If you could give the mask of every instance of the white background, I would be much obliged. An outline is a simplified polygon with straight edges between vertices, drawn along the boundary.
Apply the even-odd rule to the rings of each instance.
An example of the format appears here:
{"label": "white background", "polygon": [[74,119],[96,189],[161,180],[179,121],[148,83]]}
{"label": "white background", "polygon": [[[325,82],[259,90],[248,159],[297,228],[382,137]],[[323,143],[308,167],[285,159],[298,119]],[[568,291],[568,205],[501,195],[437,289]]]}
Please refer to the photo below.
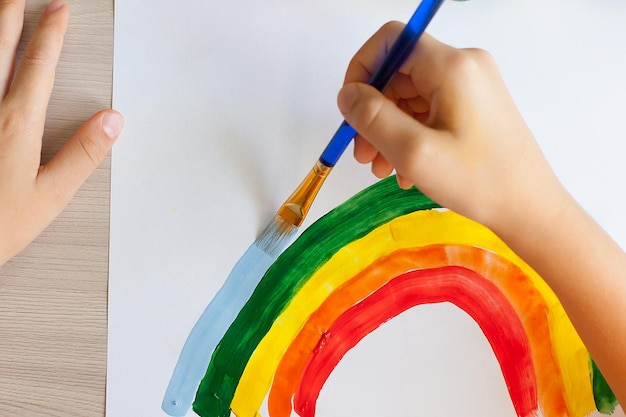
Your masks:
{"label": "white background", "polygon": [[[162,397],[185,337],[234,264],[275,211],[312,166],[341,120],[335,102],[347,63],[359,46],[387,20],[407,21],[417,5],[417,0],[317,0],[313,2],[278,0],[203,0],[116,1],[114,104],[126,117],[125,132],[113,152],[112,186],[108,384],[107,409],[108,417],[159,416]],[[560,178],[578,200],[626,248],[624,136],[626,73],[626,3],[620,0],[474,0],[461,3],[446,1],[428,29],[431,34],[457,47],[483,47],[494,55],[518,105]],[[415,308],[370,335],[344,358],[321,393],[318,416],[428,415],[434,416],[514,416],[498,364],[478,326],[464,313],[446,304]],[[326,182],[304,227],[375,180],[367,168],[353,162],[350,148]]]}

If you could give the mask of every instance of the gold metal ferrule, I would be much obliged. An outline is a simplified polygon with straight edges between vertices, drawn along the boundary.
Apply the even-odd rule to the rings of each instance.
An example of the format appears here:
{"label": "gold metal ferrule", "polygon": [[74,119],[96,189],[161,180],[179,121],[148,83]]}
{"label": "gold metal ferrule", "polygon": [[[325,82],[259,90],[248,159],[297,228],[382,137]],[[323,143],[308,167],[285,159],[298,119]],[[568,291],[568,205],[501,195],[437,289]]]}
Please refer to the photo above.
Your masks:
{"label": "gold metal ferrule", "polygon": [[311,206],[318,192],[332,168],[325,165],[319,160],[313,168],[297,188],[279,209],[277,214],[290,223],[297,227],[301,225]]}

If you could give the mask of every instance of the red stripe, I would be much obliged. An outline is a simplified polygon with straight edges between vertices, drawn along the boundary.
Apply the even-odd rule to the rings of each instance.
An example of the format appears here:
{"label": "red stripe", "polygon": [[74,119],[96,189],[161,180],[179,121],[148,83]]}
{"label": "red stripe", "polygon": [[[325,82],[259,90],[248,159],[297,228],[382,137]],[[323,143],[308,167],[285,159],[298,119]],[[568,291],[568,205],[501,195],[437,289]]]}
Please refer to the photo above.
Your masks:
{"label": "red stripe", "polygon": [[344,312],[322,336],[306,367],[294,399],[294,408],[301,417],[313,417],[319,392],[335,367],[347,352],[383,323],[412,307],[423,304],[445,302],[451,302],[469,314],[478,324],[487,338],[499,363],[517,415],[521,417],[531,417],[538,409],[536,380],[532,363],[529,341],[520,320],[512,306],[496,286],[478,274],[468,269],[456,266],[444,267],[408,272],[393,279],[359,303]]}

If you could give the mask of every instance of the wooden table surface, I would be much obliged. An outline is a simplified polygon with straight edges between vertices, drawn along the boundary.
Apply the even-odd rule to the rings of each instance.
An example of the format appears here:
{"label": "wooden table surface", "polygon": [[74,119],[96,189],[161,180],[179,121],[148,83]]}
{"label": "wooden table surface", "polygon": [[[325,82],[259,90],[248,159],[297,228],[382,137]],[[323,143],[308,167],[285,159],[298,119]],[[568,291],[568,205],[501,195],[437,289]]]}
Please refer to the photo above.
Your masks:
{"label": "wooden table surface", "polygon": [[[109,219],[110,157],[106,159],[82,188],[70,205],[52,225],[28,248],[0,269],[0,416],[104,416],[105,402],[107,327],[107,298]],[[57,79],[49,109],[44,139],[43,160],[48,160],[85,119],[97,111],[111,106],[113,49],[113,0],[88,1],[66,0],[71,10],[70,22],[57,74]],[[28,1],[21,51],[32,32],[48,1]]]}

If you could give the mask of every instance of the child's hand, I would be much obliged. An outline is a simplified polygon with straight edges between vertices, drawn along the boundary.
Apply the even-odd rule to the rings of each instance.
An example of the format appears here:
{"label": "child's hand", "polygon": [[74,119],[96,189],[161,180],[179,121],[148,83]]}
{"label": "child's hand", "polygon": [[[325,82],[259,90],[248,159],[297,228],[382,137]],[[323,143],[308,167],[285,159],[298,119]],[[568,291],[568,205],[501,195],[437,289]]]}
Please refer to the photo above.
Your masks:
{"label": "child's hand", "polygon": [[343,89],[339,92],[338,103],[345,118],[359,133],[355,142],[355,158],[361,163],[371,163],[374,174],[380,177],[388,176],[395,167],[401,187],[415,185],[438,203],[487,225],[499,233],[512,226],[519,217],[532,216],[532,210],[542,209],[542,216],[546,216],[546,208],[569,204],[570,198],[554,175],[512,100],[497,68],[489,54],[480,50],[459,50],[441,43],[426,34],[420,40],[415,51],[403,66],[383,95],[364,83],[369,79],[402,29],[402,23],[389,23],[377,32],[354,57],[348,68]]}
{"label": "child's hand", "polygon": [[492,58],[482,50],[456,50],[424,34],[411,56],[383,95],[363,82],[369,79],[391,44],[402,29],[402,25],[394,23],[385,26],[367,42],[355,56],[348,69],[344,88],[339,92],[338,103],[345,118],[359,133],[355,143],[355,158],[361,162],[370,163],[376,176],[387,176],[395,167],[401,186],[415,185],[440,204],[488,226],[541,276],[555,292],[601,371],[622,404],[626,404],[626,305],[626,254],[570,196],[553,173],[513,102]]}
{"label": "child's hand", "polygon": [[16,51],[22,30],[25,0],[0,0],[0,266],[30,243],[65,207],[82,184],[103,159],[120,133],[123,123],[121,115],[111,110],[100,112],[90,118],[74,135],[51,161],[43,166],[39,164],[46,111],[53,85],[56,65],[60,54],[69,14],[67,6],[60,0],[54,0],[43,14],[36,30],[27,46],[18,69],[14,72]]}

